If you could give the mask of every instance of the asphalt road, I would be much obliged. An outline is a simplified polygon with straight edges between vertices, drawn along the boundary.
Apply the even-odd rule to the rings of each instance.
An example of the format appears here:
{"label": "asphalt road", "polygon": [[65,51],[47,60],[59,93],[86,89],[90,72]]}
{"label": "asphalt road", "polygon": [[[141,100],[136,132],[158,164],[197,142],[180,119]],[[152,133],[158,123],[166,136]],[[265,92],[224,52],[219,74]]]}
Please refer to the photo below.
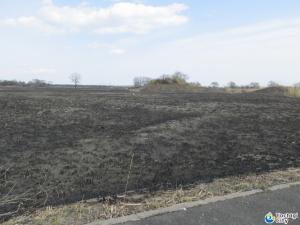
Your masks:
{"label": "asphalt road", "polygon": [[[127,222],[118,225],[261,225],[266,224],[264,220],[265,215],[269,212],[276,213],[300,213],[300,185],[294,186],[282,190],[270,191],[249,196],[222,201],[174,212],[151,217],[135,222]],[[289,219],[288,224],[296,225],[300,225],[300,218],[296,219]]]}

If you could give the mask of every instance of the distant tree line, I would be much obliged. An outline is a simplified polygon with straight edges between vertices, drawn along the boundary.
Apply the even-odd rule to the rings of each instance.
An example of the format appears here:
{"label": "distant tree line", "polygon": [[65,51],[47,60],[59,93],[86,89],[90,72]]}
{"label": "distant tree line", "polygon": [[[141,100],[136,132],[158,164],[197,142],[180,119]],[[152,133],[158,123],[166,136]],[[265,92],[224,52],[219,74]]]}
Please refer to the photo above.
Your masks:
{"label": "distant tree line", "polygon": [[[227,83],[228,84],[224,86],[225,88],[238,89],[236,88],[249,89],[258,89],[262,87],[258,82],[252,82],[247,85],[239,85],[232,81],[231,81]],[[282,86],[282,85],[274,81],[269,81],[267,85],[267,87],[278,87]],[[219,88],[221,87],[218,82],[213,82],[207,87],[214,88]],[[300,87],[300,82],[293,85],[295,87]]]}
{"label": "distant tree line", "polygon": [[27,83],[22,81],[10,80],[0,80],[0,86],[26,86]]}
{"label": "distant tree line", "polygon": [[[8,86],[25,87],[46,87],[52,85],[52,83],[44,80],[37,79],[33,79],[33,80],[27,82],[14,80],[0,80],[0,86]],[[77,73],[72,73],[69,77],[70,81],[73,83],[75,88],[77,88],[81,80],[81,74]]]}
{"label": "distant tree line", "polygon": [[225,85],[225,87],[233,89],[239,88],[246,89],[259,89],[261,87],[259,83],[257,82],[251,82],[250,84],[246,85],[238,85],[234,82],[232,81],[228,83],[226,87]]}
{"label": "distant tree line", "polygon": [[43,80],[38,79],[34,79],[32,80],[27,82],[14,80],[0,80],[0,86],[10,86],[27,87],[46,87],[51,85],[51,83]]}
{"label": "distant tree line", "polygon": [[[185,74],[181,72],[176,72],[173,74],[164,74],[159,77],[160,78],[154,79],[143,76],[136,77],[133,79],[133,83],[135,87],[141,87],[145,86],[149,84],[187,84],[187,80],[189,79],[188,75]],[[259,89],[262,87],[259,82],[252,82],[246,85],[239,85],[232,81],[228,82],[226,86],[221,86],[216,80],[209,85],[207,86],[210,88],[220,88],[241,89]],[[267,87],[278,87],[282,86],[282,85],[274,81],[269,81],[267,85]],[[196,86],[200,86],[202,85],[198,82],[194,82],[192,83],[188,83],[188,84]],[[293,85],[295,87],[300,87],[300,82]]]}
{"label": "distant tree line", "polygon": [[[155,79],[143,76],[134,77],[133,82],[135,87],[141,87],[145,86],[149,84],[187,84],[200,87],[202,85],[198,82],[187,83],[188,78],[189,79],[188,75],[181,72],[176,72],[172,74],[162,74],[159,78]],[[28,82],[13,80],[0,80],[0,86],[8,86],[29,87],[46,87],[52,85],[50,82],[43,80],[38,79],[34,79]],[[207,87],[212,88],[221,88],[221,87],[233,89],[241,88],[242,89],[258,89],[262,86],[257,82],[252,82],[247,85],[239,85],[232,81],[228,82],[226,86],[221,86],[218,82],[214,81]],[[81,74],[77,73],[72,73],[69,77],[70,81],[73,83],[75,88],[77,88],[81,80]],[[267,87],[278,87],[283,86],[278,83],[274,81],[269,81]],[[293,88],[294,87],[300,88],[300,82],[293,84]]]}

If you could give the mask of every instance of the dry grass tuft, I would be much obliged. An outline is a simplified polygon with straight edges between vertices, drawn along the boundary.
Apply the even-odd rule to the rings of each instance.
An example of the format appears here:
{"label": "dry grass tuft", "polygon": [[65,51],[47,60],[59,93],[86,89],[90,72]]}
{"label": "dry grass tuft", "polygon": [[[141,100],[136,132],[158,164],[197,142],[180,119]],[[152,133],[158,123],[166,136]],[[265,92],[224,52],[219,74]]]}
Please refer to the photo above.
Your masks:
{"label": "dry grass tuft", "polygon": [[169,206],[180,203],[206,199],[215,196],[220,196],[232,193],[247,191],[255,189],[261,189],[265,190],[274,185],[300,181],[300,168],[292,168],[284,171],[275,171],[258,175],[254,174],[216,179],[210,183],[199,183],[184,187],[180,187],[175,190],[161,191],[153,193],[145,193],[142,198],[138,198],[132,193],[122,197],[115,202],[110,201],[100,202],[95,201],[83,202],[57,207],[47,207],[37,211],[30,215],[14,218],[3,224],[6,225],[14,225],[18,224],[27,225],[57,225],[61,224],[68,225],[78,225],[88,223],[97,220],[103,220],[118,217]]}
{"label": "dry grass tuft", "polygon": [[287,87],[285,90],[284,95],[290,97],[300,97],[300,87]]}

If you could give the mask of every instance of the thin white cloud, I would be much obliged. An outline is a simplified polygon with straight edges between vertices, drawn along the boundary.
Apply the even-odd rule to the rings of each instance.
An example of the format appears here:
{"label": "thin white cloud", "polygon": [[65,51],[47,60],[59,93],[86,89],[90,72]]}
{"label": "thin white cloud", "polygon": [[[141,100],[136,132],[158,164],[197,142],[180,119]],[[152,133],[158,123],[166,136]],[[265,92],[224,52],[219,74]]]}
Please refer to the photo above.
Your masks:
{"label": "thin white cloud", "polygon": [[93,49],[97,49],[110,47],[110,45],[100,43],[96,42],[92,42],[91,44],[90,42],[87,46],[88,48]]}
{"label": "thin white cloud", "polygon": [[34,67],[28,64],[23,64],[16,66],[15,71],[16,72],[21,72],[26,74],[41,75],[46,75],[56,73],[57,71],[56,69],[47,67]]}
{"label": "thin white cloud", "polygon": [[2,25],[6,26],[15,27],[20,27],[37,29],[47,33],[61,33],[64,31],[56,27],[46,23],[38,18],[34,16],[21,16],[23,17],[5,19],[1,20],[0,21],[0,26]]}
{"label": "thin white cloud", "polygon": [[28,71],[33,74],[43,75],[48,74],[52,74],[56,72],[56,70],[52,68],[35,68]]}
{"label": "thin white cloud", "polygon": [[42,6],[38,11],[36,15],[24,17],[13,18],[2,20],[2,24],[14,26],[20,26],[28,28],[35,28],[49,32],[72,32],[89,31],[103,34],[108,33],[147,33],[153,30],[165,27],[179,26],[187,22],[188,18],[181,14],[187,9],[186,5],[176,3],[164,6],[153,6],[140,3],[126,2],[120,2],[112,4],[110,7],[93,7],[86,4],[81,4],[75,7],[73,6],[57,6],[50,0],[44,0]]}
{"label": "thin white cloud", "polygon": [[[208,84],[213,81],[216,80],[224,84],[231,80],[244,84],[253,81],[258,81],[265,84],[268,80],[276,80],[283,84],[295,83],[299,80],[300,38],[300,18],[290,18],[279,20],[269,21],[233,28],[218,32],[204,33],[162,45],[150,52],[136,63],[144,71],[154,71],[159,74],[159,71],[168,73],[177,70],[183,71],[189,74],[192,79]],[[151,61],[151,68],[146,64]]]}
{"label": "thin white cloud", "polygon": [[91,42],[93,43],[89,43],[87,47],[91,49],[98,49],[103,50],[108,53],[112,55],[121,55],[126,53],[126,50],[123,48],[118,47],[112,44],[108,44],[96,42]]}
{"label": "thin white cloud", "polygon": [[43,67],[33,66],[30,64],[22,63],[24,64],[17,65],[12,69],[10,69],[10,72],[14,74],[22,74],[36,76],[42,76],[55,74],[57,71],[56,69],[49,67]]}
{"label": "thin white cloud", "polygon": [[233,43],[237,44],[237,43],[253,41],[265,41],[269,42],[275,39],[289,38],[287,37],[298,36],[300,33],[300,18],[296,18],[292,18],[279,20],[279,19],[271,21],[262,22],[250,25],[248,25],[227,29],[223,31],[207,33],[203,33],[183,40],[176,41],[176,45],[180,43],[184,45],[193,42],[198,42],[197,47],[208,47],[209,43],[215,46],[228,44]]}
{"label": "thin white cloud", "polygon": [[114,48],[110,50],[110,54],[117,55],[121,55],[126,53],[127,52],[123,49],[119,48]]}

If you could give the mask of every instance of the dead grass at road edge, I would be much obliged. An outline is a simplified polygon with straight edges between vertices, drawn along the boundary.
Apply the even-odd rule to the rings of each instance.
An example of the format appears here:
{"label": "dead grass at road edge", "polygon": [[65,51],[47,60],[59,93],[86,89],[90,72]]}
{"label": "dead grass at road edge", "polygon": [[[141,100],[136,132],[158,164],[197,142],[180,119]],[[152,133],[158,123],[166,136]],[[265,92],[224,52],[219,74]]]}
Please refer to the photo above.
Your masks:
{"label": "dead grass at road edge", "polygon": [[210,183],[198,183],[183,187],[179,187],[175,190],[160,191],[153,193],[147,193],[140,195],[132,193],[125,198],[118,198],[115,202],[108,199],[104,202],[100,202],[95,199],[89,201],[54,207],[48,207],[39,210],[29,215],[25,215],[14,218],[4,223],[4,225],[79,225],[89,223],[98,220],[104,220],[128,215],[170,206],[181,203],[202,200],[216,196],[221,196],[233,193],[247,191],[255,189],[261,189],[266,190],[272,186],[287,183],[300,181],[300,168],[291,168],[286,170],[269,172],[258,175],[254,174],[216,179]]}

